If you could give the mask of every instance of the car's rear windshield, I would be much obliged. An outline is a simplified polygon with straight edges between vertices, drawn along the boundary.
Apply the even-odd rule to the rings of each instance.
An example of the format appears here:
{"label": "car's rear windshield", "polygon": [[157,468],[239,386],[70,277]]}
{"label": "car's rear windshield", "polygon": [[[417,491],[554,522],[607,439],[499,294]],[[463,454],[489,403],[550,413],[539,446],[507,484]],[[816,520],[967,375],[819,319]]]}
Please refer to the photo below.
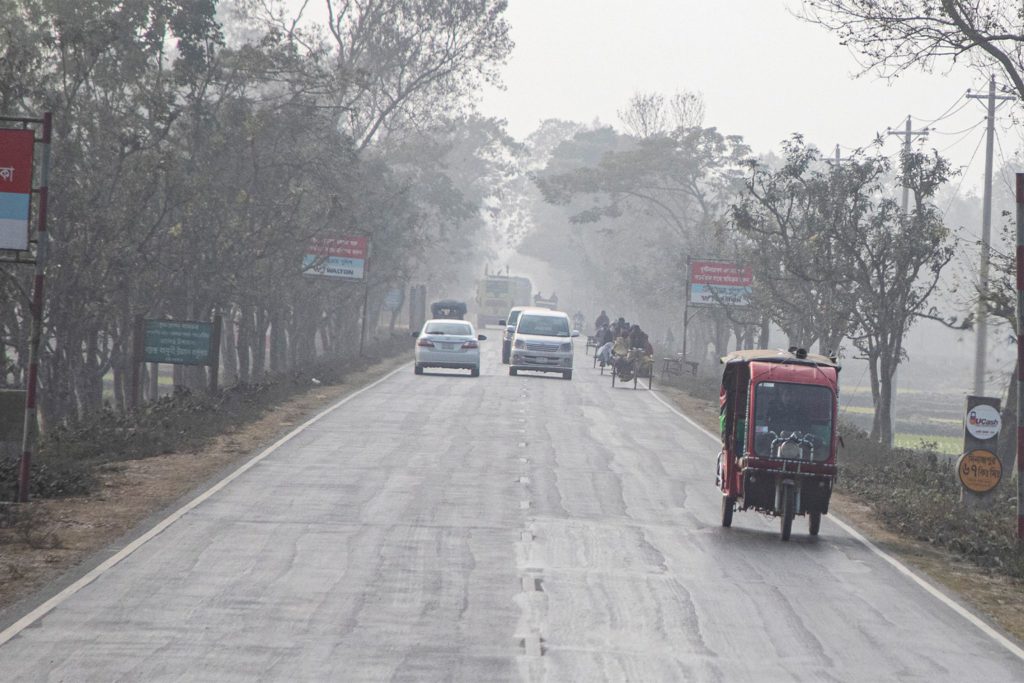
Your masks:
{"label": "car's rear windshield", "polygon": [[472,327],[468,324],[451,322],[451,323],[432,322],[427,324],[425,334],[455,335],[472,336]]}
{"label": "car's rear windshield", "polygon": [[567,318],[558,316],[545,316],[539,315],[523,314],[518,323],[517,332],[524,334],[563,337],[569,337],[570,333],[569,322]]}

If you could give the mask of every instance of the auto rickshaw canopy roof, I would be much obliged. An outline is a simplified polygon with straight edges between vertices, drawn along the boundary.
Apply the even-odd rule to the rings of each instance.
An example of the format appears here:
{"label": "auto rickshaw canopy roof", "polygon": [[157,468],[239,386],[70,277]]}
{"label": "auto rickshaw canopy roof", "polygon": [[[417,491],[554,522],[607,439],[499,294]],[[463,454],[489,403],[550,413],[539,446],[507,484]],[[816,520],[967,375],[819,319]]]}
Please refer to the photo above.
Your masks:
{"label": "auto rickshaw canopy roof", "polygon": [[813,366],[825,366],[834,368],[838,371],[841,367],[836,359],[817,354],[807,353],[798,357],[796,352],[780,349],[754,349],[734,351],[720,358],[722,365],[735,362],[748,363],[756,361],[761,362],[795,364]]}

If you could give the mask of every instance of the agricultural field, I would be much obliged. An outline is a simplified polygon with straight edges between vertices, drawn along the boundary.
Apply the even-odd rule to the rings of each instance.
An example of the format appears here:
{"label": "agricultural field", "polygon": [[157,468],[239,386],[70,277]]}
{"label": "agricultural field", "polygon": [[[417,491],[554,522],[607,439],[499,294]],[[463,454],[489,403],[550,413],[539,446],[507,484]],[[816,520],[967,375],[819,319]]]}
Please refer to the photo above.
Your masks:
{"label": "agricultural field", "polygon": [[[957,456],[962,451],[964,396],[951,393],[930,392],[915,390],[905,390],[898,393],[895,445],[899,447],[931,450]],[[873,414],[870,392],[865,386],[850,390],[844,387],[841,394],[840,420],[870,432]]]}

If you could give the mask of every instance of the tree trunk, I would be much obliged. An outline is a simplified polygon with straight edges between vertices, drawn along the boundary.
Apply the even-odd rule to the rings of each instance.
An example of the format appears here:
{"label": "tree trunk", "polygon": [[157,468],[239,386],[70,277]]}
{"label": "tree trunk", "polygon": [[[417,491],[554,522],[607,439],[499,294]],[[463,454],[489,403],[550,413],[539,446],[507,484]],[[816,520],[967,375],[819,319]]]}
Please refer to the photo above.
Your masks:
{"label": "tree trunk", "polygon": [[255,327],[252,342],[253,356],[252,373],[254,381],[259,381],[263,379],[265,375],[267,352],[267,345],[266,341],[268,320],[266,310],[261,306],[257,306],[255,313]]}
{"label": "tree trunk", "polygon": [[235,341],[238,370],[238,381],[244,385],[250,383],[250,356],[252,313],[249,307],[243,305],[239,308],[237,338]]}
{"label": "tree trunk", "polygon": [[868,362],[869,376],[872,398],[872,404],[874,408],[872,426],[870,434],[870,440],[877,441],[880,439],[879,416],[880,392],[879,383],[878,360],[877,355],[872,351],[868,356]]}
{"label": "tree trunk", "polygon": [[148,400],[155,401],[159,399],[159,363],[149,363],[147,382],[148,386]]}
{"label": "tree trunk", "polygon": [[760,331],[758,343],[758,347],[762,349],[766,349],[769,347],[770,339],[770,328],[771,322],[767,315],[762,317],[760,327]]}
{"label": "tree trunk", "polygon": [[892,422],[892,393],[893,389],[892,382],[897,365],[889,358],[887,353],[883,353],[880,358],[880,383],[879,404],[876,413],[878,422],[879,442],[891,447],[893,443]]}
{"label": "tree trunk", "polygon": [[238,368],[237,347],[235,337],[235,319],[233,307],[229,306],[222,316],[221,343],[221,363],[222,373],[220,384],[226,387],[235,386],[238,382]]}

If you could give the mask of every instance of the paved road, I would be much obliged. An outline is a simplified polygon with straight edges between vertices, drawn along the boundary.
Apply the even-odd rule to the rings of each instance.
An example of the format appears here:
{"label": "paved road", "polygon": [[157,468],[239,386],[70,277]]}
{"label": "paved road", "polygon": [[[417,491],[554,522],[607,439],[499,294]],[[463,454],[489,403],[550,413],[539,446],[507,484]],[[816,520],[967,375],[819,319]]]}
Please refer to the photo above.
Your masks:
{"label": "paved road", "polygon": [[414,377],[411,366],[351,400],[290,440],[0,647],[0,669],[5,680],[570,680],[1024,681],[1024,662],[826,519],[819,539],[809,539],[803,519],[789,544],[777,540],[777,524],[752,513],[737,514],[732,530],[719,528],[719,500],[713,484],[714,442],[644,391],[614,389],[585,362],[571,383],[551,376],[508,377],[489,341],[482,378],[437,374]]}

